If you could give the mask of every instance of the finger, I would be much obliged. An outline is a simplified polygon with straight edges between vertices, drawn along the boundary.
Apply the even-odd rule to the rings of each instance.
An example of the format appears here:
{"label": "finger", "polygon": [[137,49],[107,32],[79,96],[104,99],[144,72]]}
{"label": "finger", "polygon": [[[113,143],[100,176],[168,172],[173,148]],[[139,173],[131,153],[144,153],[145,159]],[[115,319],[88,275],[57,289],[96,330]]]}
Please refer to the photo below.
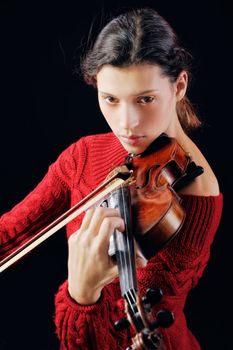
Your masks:
{"label": "finger", "polygon": [[120,217],[106,217],[103,221],[100,228],[98,236],[99,245],[104,248],[102,249],[104,250],[108,249],[109,245],[109,241],[111,234],[115,231],[113,230],[117,229],[122,232],[123,232],[125,227],[123,219]]}
{"label": "finger", "polygon": [[80,227],[81,230],[85,230],[89,227],[91,219],[92,219],[94,212],[94,208],[92,208],[88,209],[85,213],[84,218],[83,217],[82,223]]}
{"label": "finger", "polygon": [[83,235],[81,234],[84,233],[88,227],[94,212],[94,208],[91,208],[86,211],[81,224],[80,228],[72,234],[69,238],[69,240],[70,242],[77,239],[78,236],[79,238]]}
{"label": "finger", "polygon": [[141,256],[137,255],[135,257],[136,261],[136,265],[137,267],[141,267],[141,268],[146,266],[147,264],[147,260],[143,257],[140,255]]}
{"label": "finger", "polygon": [[120,215],[119,213],[116,209],[99,207],[97,208],[96,208],[92,217],[88,228],[90,232],[96,235],[98,235],[101,225],[105,218],[116,217],[118,217],[119,219]]}

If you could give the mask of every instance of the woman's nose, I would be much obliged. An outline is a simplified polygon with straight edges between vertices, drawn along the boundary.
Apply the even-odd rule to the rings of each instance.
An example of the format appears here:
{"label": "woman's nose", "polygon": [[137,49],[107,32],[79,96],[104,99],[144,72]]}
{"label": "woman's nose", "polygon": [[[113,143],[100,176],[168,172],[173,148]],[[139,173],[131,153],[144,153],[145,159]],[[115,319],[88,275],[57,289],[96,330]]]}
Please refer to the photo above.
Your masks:
{"label": "woman's nose", "polygon": [[139,116],[137,110],[132,106],[125,105],[127,106],[122,106],[121,110],[119,112],[119,122],[121,129],[132,130],[139,126]]}

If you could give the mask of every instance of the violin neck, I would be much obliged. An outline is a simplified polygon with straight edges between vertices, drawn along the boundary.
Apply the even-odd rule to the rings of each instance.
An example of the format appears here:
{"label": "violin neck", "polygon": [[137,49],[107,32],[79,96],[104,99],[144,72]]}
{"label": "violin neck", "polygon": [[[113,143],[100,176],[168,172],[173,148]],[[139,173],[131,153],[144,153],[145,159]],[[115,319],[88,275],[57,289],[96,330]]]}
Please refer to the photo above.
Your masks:
{"label": "violin neck", "polygon": [[137,290],[136,268],[135,263],[135,257],[134,240],[132,230],[132,216],[131,212],[130,191],[129,186],[125,186],[120,188],[112,193],[108,200],[108,206],[119,210],[120,214],[123,219],[125,223],[125,230],[123,233],[117,230],[115,230],[110,240],[110,244],[109,255],[114,257],[117,263],[118,268],[121,293],[124,298],[128,298],[128,295],[134,295]]}

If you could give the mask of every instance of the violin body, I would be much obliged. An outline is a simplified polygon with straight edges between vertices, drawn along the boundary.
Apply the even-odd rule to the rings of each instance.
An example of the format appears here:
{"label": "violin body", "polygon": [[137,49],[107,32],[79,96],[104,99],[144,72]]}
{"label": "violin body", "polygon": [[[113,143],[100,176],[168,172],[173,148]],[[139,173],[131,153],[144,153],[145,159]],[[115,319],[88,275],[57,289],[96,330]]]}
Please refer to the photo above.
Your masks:
{"label": "violin body", "polygon": [[126,164],[133,172],[135,183],[130,186],[131,200],[133,220],[133,232],[144,256],[148,259],[154,255],[162,246],[170,241],[179,231],[185,219],[185,212],[181,204],[181,200],[174,188],[180,186],[180,184],[190,181],[195,177],[203,172],[202,167],[197,167],[191,159],[190,155],[186,153],[174,138],[170,138],[166,134],[162,134],[146,151],[139,155],[135,156],[128,156],[126,159]]}

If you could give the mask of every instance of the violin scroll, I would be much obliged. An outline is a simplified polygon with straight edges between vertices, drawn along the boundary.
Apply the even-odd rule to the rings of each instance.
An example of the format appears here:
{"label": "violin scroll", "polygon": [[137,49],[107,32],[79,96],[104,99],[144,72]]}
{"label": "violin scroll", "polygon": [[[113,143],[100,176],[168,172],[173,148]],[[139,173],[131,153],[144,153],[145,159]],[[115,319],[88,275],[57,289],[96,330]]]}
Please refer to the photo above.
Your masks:
{"label": "violin scroll", "polygon": [[127,317],[121,319],[115,322],[114,326],[115,330],[119,331],[123,330],[127,328],[131,325],[136,333],[136,334],[132,339],[132,345],[125,350],[162,350],[163,348],[162,336],[158,329],[159,328],[167,328],[171,326],[174,321],[174,317],[173,313],[167,310],[162,310],[158,311],[156,315],[156,319],[152,318],[151,310],[153,305],[161,300],[163,295],[161,289],[148,289],[145,296],[140,299],[137,295],[135,304],[133,305],[126,304],[125,312],[127,313]]}

